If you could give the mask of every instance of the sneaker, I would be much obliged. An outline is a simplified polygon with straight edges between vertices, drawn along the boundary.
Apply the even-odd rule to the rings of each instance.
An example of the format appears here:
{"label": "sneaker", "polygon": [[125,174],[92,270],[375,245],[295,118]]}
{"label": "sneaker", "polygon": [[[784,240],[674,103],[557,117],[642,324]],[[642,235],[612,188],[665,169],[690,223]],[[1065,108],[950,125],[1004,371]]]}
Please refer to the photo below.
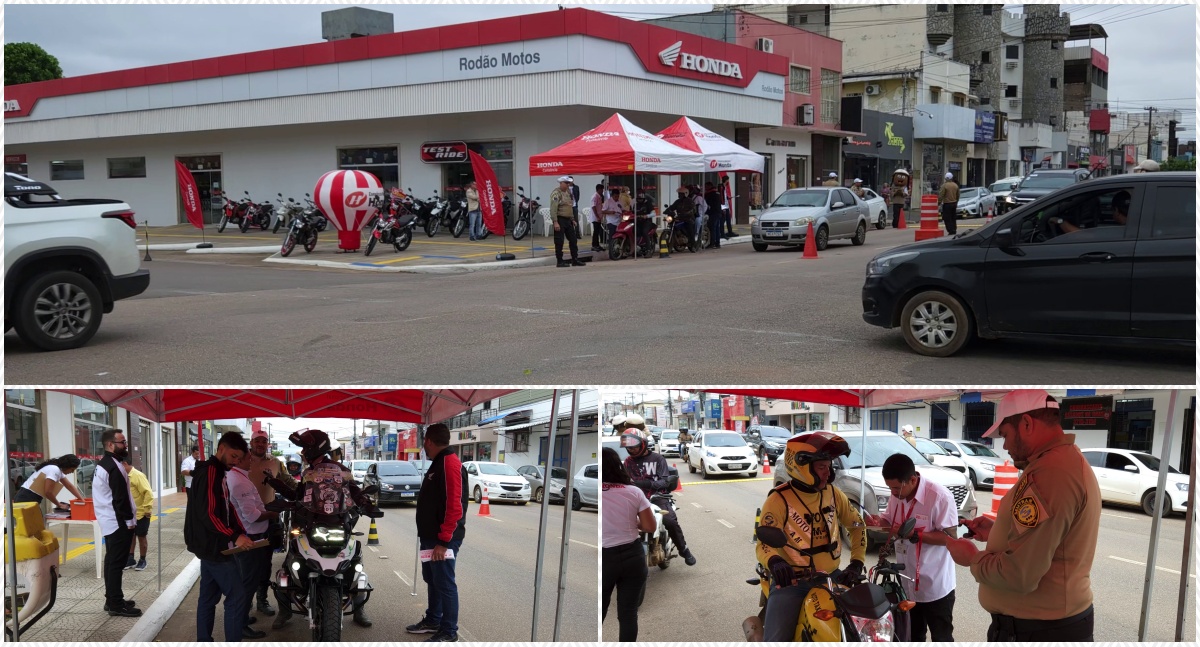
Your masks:
{"label": "sneaker", "polygon": [[558,268],[562,268],[571,267],[571,263],[566,261],[560,261],[556,264]]}
{"label": "sneaker", "polygon": [[406,632],[413,634],[435,634],[439,632],[440,628],[440,624],[428,620],[424,618],[417,623],[409,625],[405,628]]}
{"label": "sneaker", "polygon": [[123,570],[128,570],[132,568],[136,565],[137,561],[131,553],[128,558],[127,562]]}
{"label": "sneaker", "polygon": [[133,570],[140,571],[147,569],[147,563],[144,558],[139,560],[135,566]]}
{"label": "sneaker", "polygon": [[459,638],[457,633],[452,633],[443,631],[439,631],[424,641],[426,642],[458,642]]}
{"label": "sneaker", "polygon": [[577,259],[575,260],[571,261],[570,266],[577,267],[583,267],[587,265]]}
{"label": "sneaker", "polygon": [[695,565],[697,561],[690,549],[686,549],[683,555],[686,565],[691,566]]}

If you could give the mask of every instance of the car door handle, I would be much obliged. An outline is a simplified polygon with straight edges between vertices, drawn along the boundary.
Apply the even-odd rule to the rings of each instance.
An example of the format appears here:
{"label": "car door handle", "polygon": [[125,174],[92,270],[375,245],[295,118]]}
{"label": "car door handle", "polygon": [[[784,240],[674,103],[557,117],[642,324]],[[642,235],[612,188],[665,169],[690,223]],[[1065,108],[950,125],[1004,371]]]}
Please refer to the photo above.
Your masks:
{"label": "car door handle", "polygon": [[1113,260],[1117,257],[1115,254],[1108,252],[1092,252],[1080,256],[1080,259],[1089,262],[1108,262]]}

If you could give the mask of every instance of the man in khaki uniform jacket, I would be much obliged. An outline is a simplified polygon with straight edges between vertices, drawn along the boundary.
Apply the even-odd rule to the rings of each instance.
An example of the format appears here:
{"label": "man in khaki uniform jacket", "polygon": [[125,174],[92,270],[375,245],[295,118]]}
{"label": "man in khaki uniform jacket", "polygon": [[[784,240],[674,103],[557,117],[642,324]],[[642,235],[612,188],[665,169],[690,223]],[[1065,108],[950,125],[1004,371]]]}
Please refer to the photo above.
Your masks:
{"label": "man in khaki uniform jacket", "polygon": [[[557,267],[581,267],[585,264],[578,260],[577,230],[573,215],[575,207],[573,198],[570,190],[570,178],[566,176],[558,177],[559,185],[552,193],[550,199],[550,212],[553,224],[555,243],[555,252],[557,260]],[[564,261],[563,249],[564,237],[569,243],[571,262]]]}
{"label": "man in khaki uniform jacket", "polygon": [[838,181],[838,176],[836,172],[830,172],[827,179],[822,186],[837,187],[841,185]]}
{"label": "man in khaki uniform jacket", "polygon": [[1099,528],[1101,500],[1096,476],[1074,443],[1074,434],[1063,434],[1057,401],[1043,390],[1015,390],[999,403],[996,423],[983,437],[999,435],[1016,466],[1025,471],[1014,487],[1003,497],[994,523],[983,516],[966,523],[979,540],[987,542],[986,549],[980,552],[969,539],[950,539],[947,546],[956,564],[969,567],[979,586],[980,605],[993,616],[987,635],[990,642],[1064,642],[1093,641],[1094,622],[1090,576]]}
{"label": "man in khaki uniform jacket", "polygon": [[955,235],[957,231],[956,217],[957,211],[957,204],[959,200],[959,186],[954,182],[952,173],[945,173],[945,181],[939,190],[938,199],[943,222],[945,223],[947,234],[951,236]]}

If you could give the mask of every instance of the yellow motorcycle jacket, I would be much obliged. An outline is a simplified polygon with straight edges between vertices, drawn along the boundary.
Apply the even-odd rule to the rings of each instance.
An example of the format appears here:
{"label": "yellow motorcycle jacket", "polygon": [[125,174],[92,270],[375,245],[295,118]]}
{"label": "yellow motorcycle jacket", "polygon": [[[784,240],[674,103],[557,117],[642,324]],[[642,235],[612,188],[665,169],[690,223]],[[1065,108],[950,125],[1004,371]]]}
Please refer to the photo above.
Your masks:
{"label": "yellow motorcycle jacket", "polygon": [[779,550],[756,541],[756,558],[765,569],[771,557],[778,555],[800,572],[810,567],[825,572],[831,572],[840,567],[842,550],[840,529],[845,526],[849,530],[851,558],[865,563],[867,532],[860,513],[837,487],[827,485],[816,493],[803,492],[789,483],[784,483],[772,489],[762,507],[760,524],[781,529],[789,538],[789,544]]}

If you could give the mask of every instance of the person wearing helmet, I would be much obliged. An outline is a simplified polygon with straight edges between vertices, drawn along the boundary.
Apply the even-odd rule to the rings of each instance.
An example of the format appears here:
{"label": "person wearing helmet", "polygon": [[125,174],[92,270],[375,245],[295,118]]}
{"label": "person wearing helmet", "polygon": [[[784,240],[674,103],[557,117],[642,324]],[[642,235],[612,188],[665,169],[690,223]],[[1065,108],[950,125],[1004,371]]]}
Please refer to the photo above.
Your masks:
{"label": "person wearing helmet", "polygon": [[660,454],[649,450],[644,420],[639,414],[628,414],[621,432],[621,444],[630,455],[624,460],[624,465],[634,485],[642,489],[649,499],[663,511],[663,522],[671,539],[675,544],[688,566],[696,565],[696,559],[688,547],[681,527],[674,509],[670,501],[671,488],[668,484],[669,471],[667,461]]}
{"label": "person wearing helmet", "polygon": [[695,221],[697,216],[696,205],[688,195],[688,190],[684,185],[677,188],[678,199],[665,210],[666,214],[672,216],[680,225],[686,233],[691,244],[691,251],[697,250]]}
{"label": "person wearing helmet", "polygon": [[1137,173],[1156,172],[1160,171],[1160,165],[1157,161],[1150,159],[1146,159],[1133,168],[1132,172]]}
{"label": "person wearing helmet", "polygon": [[901,435],[909,444],[916,448],[916,438],[914,434],[914,427],[911,425],[904,425],[901,429]]}
{"label": "person wearing helmet", "polygon": [[900,225],[900,219],[904,208],[910,195],[910,175],[906,169],[900,168],[893,173],[890,189],[889,203],[891,207],[892,221],[892,227],[897,229]]}
{"label": "person wearing helmet", "polygon": [[756,555],[760,564],[772,574],[773,586],[768,594],[764,622],[764,641],[792,641],[804,598],[811,587],[804,575],[804,571],[833,572],[840,566],[843,546],[840,541],[842,527],[849,529],[851,562],[840,576],[843,582],[856,582],[863,572],[866,550],[866,529],[860,514],[843,492],[833,486],[834,472],[832,462],[837,456],[850,456],[849,444],[842,438],[830,432],[818,431],[793,437],[786,444],[783,462],[790,480],[772,489],[762,507],[760,525],[781,529],[789,537],[789,545],[778,549],[756,541]]}
{"label": "person wearing helmet", "polygon": [[302,472],[302,465],[300,456],[296,454],[291,454],[286,456],[286,470],[294,479],[298,479]]}
{"label": "person wearing helmet", "polygon": [[680,427],[678,438],[680,456],[683,461],[687,461],[687,446],[692,442],[693,438],[689,431],[686,427]]}

